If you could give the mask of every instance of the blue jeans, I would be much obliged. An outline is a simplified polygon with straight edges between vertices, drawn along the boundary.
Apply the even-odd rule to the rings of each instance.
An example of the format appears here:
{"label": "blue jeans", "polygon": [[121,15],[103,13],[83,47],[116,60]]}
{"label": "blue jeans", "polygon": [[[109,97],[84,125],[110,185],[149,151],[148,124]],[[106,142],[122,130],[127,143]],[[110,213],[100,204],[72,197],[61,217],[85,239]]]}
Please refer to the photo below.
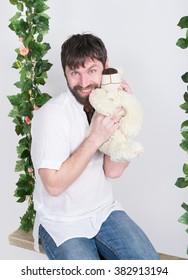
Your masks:
{"label": "blue jeans", "polygon": [[128,216],[124,211],[113,211],[102,225],[99,231],[96,236],[90,239],[86,238],[74,238],[70,239],[57,247],[54,241],[44,228],[40,224],[39,231],[40,238],[45,252],[48,258],[52,260],[98,260],[102,259],[107,260],[155,260],[159,259],[159,257],[148,238],[144,233]]}

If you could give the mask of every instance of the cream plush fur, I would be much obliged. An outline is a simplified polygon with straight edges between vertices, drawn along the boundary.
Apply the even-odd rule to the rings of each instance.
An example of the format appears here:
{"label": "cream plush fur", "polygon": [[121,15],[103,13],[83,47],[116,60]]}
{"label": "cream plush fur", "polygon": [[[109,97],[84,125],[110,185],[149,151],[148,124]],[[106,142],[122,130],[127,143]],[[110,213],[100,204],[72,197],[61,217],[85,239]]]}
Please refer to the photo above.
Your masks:
{"label": "cream plush fur", "polygon": [[[104,115],[107,116],[113,115],[116,109],[121,106],[125,111],[125,116],[122,117],[120,121],[120,126],[108,140],[101,146],[99,150],[105,154],[109,155],[112,161],[121,162],[137,157],[143,153],[143,149],[142,145],[138,142],[134,140],[134,137],[137,136],[141,128],[143,117],[143,113],[141,105],[138,101],[132,94],[127,92],[123,90],[119,90],[121,83],[121,73],[117,73],[108,75],[110,74],[103,75],[102,80],[101,88],[94,89],[88,98],[95,111]],[[91,124],[92,127],[92,121]]]}

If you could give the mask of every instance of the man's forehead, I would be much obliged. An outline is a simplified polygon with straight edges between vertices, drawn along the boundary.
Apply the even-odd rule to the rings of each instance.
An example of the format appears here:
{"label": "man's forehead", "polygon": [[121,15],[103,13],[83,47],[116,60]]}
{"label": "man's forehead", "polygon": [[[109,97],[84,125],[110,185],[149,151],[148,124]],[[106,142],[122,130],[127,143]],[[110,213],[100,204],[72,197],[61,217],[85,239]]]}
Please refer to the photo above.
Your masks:
{"label": "man's forehead", "polygon": [[86,58],[83,62],[83,63],[76,66],[69,67],[68,65],[68,67],[69,69],[74,70],[78,70],[82,68],[87,68],[98,67],[100,65],[101,67],[102,63],[98,60],[96,59]]}

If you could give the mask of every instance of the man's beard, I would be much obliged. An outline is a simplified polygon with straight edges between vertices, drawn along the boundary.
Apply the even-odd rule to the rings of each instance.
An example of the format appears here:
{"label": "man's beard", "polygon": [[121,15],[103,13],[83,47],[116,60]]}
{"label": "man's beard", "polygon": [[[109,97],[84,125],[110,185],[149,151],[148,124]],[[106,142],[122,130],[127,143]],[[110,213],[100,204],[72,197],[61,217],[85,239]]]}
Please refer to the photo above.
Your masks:
{"label": "man's beard", "polygon": [[76,86],[72,88],[70,87],[68,83],[67,84],[69,89],[75,98],[79,103],[83,105],[89,102],[89,94],[85,96],[83,96],[79,94],[79,90],[88,90],[86,89],[92,90],[99,87],[99,85],[97,84],[91,84],[86,87],[87,88],[83,88],[80,86]]}

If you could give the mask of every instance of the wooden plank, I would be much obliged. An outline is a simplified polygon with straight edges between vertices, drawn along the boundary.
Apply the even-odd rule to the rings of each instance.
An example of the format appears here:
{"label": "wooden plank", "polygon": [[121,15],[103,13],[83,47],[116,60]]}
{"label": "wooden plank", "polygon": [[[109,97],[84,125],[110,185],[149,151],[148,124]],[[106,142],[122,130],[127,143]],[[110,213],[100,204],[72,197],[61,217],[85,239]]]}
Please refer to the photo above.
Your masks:
{"label": "wooden plank", "polygon": [[[11,245],[23,248],[34,251],[34,242],[31,230],[30,232],[26,232],[18,229],[19,230],[14,231],[13,233],[9,235],[9,242]],[[159,253],[161,261],[162,260],[184,260],[186,259],[182,258],[174,256],[166,255],[168,254]],[[42,247],[42,245],[40,245],[40,253],[44,253],[44,251]]]}
{"label": "wooden plank", "polygon": [[[19,230],[14,231],[13,233],[9,235],[8,240],[9,238],[9,244],[19,247],[34,251],[34,242],[32,234],[32,231],[28,232],[23,231],[18,229]],[[40,243],[39,250],[40,248],[40,253],[44,253],[44,251],[42,246]]]}
{"label": "wooden plank", "polygon": [[161,261],[162,260],[186,260],[186,259],[175,256],[167,255],[168,254],[159,253]]}

